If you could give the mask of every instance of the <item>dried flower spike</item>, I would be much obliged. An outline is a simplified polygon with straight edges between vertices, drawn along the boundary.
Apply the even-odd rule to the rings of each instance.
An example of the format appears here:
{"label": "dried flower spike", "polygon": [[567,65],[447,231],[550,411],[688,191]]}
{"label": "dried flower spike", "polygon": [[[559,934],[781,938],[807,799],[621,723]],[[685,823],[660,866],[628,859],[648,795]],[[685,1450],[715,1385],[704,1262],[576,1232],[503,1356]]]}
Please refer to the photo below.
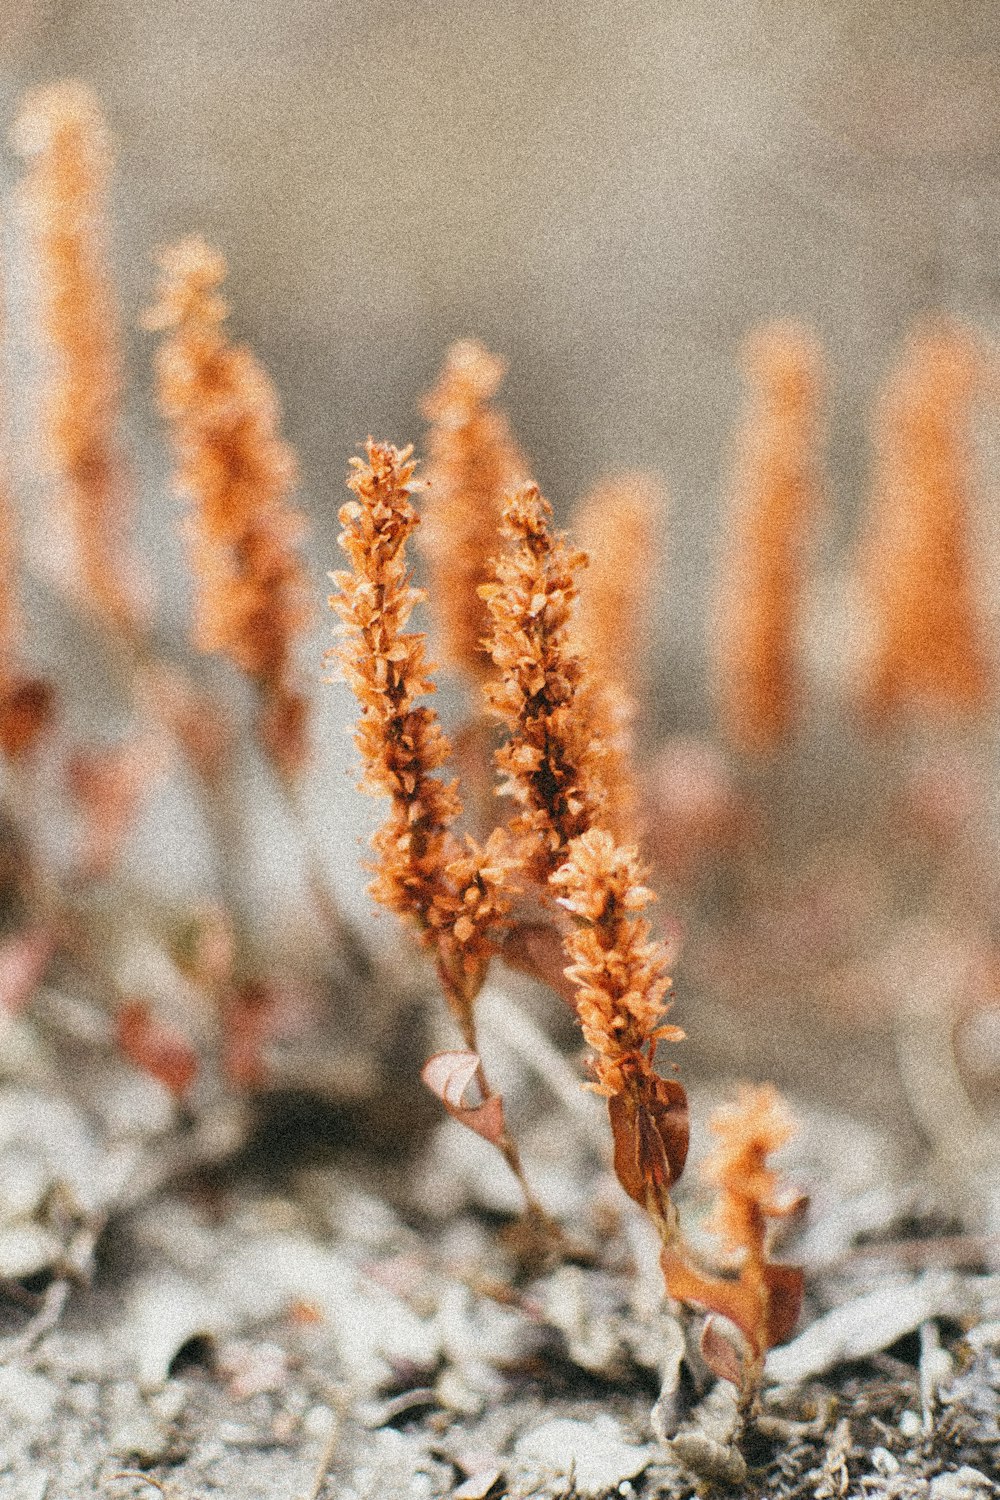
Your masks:
{"label": "dried flower spike", "polygon": [[106,205],[112,155],[98,101],[84,84],[67,81],[39,88],[26,97],[14,131],[15,144],[30,161],[19,195],[31,247],[30,262],[45,370],[41,402],[40,445],[44,468],[54,476],[62,511],[66,582],[80,603],[119,634],[133,638],[141,619],[136,567],[128,548],[130,496],[118,428],[122,385],[120,336],[108,265]]}
{"label": "dried flower spike", "polygon": [[362,709],[355,739],[364,767],[363,789],[390,797],[390,818],[375,835],[376,875],[370,890],[377,901],[413,924],[436,951],[445,990],[470,1048],[475,1049],[471,1007],[490,959],[490,936],[507,912],[506,890],[514,863],[501,832],[494,835],[484,849],[458,839],[451,829],[462,810],[455,784],[436,775],[449,759],[450,746],[432,709],[416,701],[434,690],[425,656],[424,636],[405,630],[414,606],[425,597],[409,580],[405,547],[419,520],[410,497],[418,488],[410,449],[401,450],[368,439],[367,462],[355,458],[349,484],[356,497],[342,508],[340,544],[353,568],[332,575],[339,591],[329,601],[343,623],[344,645],[334,654]]}
{"label": "dried flower spike", "polygon": [[816,459],[820,356],[808,333],[791,324],[775,324],[759,332],[746,346],[745,366],[750,385],[750,402],[739,441],[737,466],[731,492],[726,547],[714,626],[713,655],[719,710],[724,732],[736,747],[758,753],[771,753],[791,734],[797,707],[796,638],[801,602],[805,545],[819,509],[820,495]]}
{"label": "dried flower spike", "polygon": [[643,884],[635,851],[619,847],[607,832],[594,828],[570,842],[567,861],[549,879],[561,905],[577,919],[578,925],[566,938],[567,976],[576,986],[576,1007],[585,1039],[593,1050],[590,1062],[596,1090],[607,1098],[615,1146],[615,1170],[624,1189],[648,1211],[668,1243],[675,1231],[675,1216],[668,1193],[683,1171],[688,1141],[687,1100],[682,1085],[655,1072],[657,1044],[684,1038],[681,1029],[663,1023],[670,983],[666,950],[661,942],[651,940],[649,924],[639,914],[655,897]]}
{"label": "dried flower spike", "polygon": [[[530,1221],[549,1238],[553,1229],[526,1181],[516,1145],[506,1129],[501,1099],[491,1090],[478,1054],[473,1006],[507,916],[519,858],[505,829],[496,830],[482,848],[470,839],[459,841],[452,829],[462,810],[456,787],[436,774],[449,759],[450,747],[432,710],[417,700],[435,689],[425,657],[424,635],[405,630],[413,609],[425,596],[410,584],[405,547],[419,520],[410,496],[420,488],[410,450],[367,440],[367,462],[354,458],[349,483],[355,498],[342,507],[340,544],[352,567],[332,575],[338,591],[329,602],[340,618],[344,644],[332,654],[360,702],[361,714],[355,738],[364,769],[363,789],[390,797],[390,817],[372,840],[377,862],[371,892],[378,901],[417,928],[426,945],[433,948],[445,997],[460,1027],[467,1051],[432,1057],[423,1078],[454,1116],[497,1146],[521,1185]],[[466,1091],[474,1082],[480,1102],[469,1102]]]}
{"label": "dried flower spike", "polygon": [[992,680],[971,570],[969,527],[970,460],[969,411],[982,375],[982,362],[971,336],[958,328],[944,326],[915,335],[882,393],[877,421],[875,478],[869,534],[861,566],[862,586],[871,612],[874,635],[872,656],[861,696],[870,717],[883,721],[909,707],[964,716],[985,707]]}
{"label": "dried flower spike", "polygon": [[487,629],[486,609],[477,591],[489,576],[489,562],[495,551],[505,494],[527,478],[527,465],[517,448],[504,415],[490,404],[505,374],[505,364],[476,340],[463,339],[450,346],[438,383],[424,400],[423,411],[429,422],[428,490],[419,540],[428,565],[430,584],[428,597],[437,628],[436,639],[444,662],[477,682],[488,675],[491,660],[481,644]]}
{"label": "dried flower spike", "polygon": [[581,710],[588,678],[582,658],[570,642],[571,611],[577,592],[575,573],[587,562],[584,554],[569,547],[563,536],[550,530],[551,507],[532,484],[508,496],[502,529],[509,548],[495,564],[495,581],[480,588],[493,625],[488,644],[498,676],[484,687],[487,706],[508,727],[508,741],[497,753],[497,765],[504,779],[502,787],[522,808],[511,824],[516,835],[524,840],[525,860],[540,884],[564,861],[569,843],[599,821],[605,795],[600,770],[607,750]]}
{"label": "dried flower spike", "polygon": [[145,321],[166,334],[157,359],[160,403],[172,430],[178,461],[176,487],[193,505],[186,527],[198,587],[195,641],[201,650],[225,653],[255,684],[259,694],[261,740],[278,772],[290,782],[302,768],[308,755],[308,700],[299,683],[294,662],[295,644],[309,621],[308,582],[297,547],[304,528],[303,518],[288,500],[298,478],[294,454],[278,434],[279,406],[270,380],[247,346],[230,344],[223,326],[228,310],[218,290],[227,271],[222,256],[194,236],[162,252],[163,277],[158,302]]}
{"label": "dried flower spike", "polygon": [[634,728],[642,692],[642,664],[650,625],[652,581],[659,554],[663,509],[662,493],[651,477],[636,472],[607,480],[586,496],[574,515],[574,534],[588,557],[588,570],[581,586],[576,628],[577,643],[588,668],[591,683],[585,713],[607,748],[603,775],[606,791],[605,819],[619,841],[635,842],[639,834],[639,797],[634,766]]}
{"label": "dried flower spike", "polygon": [[704,1165],[704,1177],[717,1188],[717,1204],[709,1225],[738,1265],[737,1279],[724,1279],[701,1271],[672,1246],[665,1249],[661,1260],[668,1289],[673,1297],[705,1308],[735,1323],[746,1342],[742,1360],[713,1324],[708,1326],[702,1348],[716,1372],[739,1383],[745,1401],[753,1398],[760,1381],[767,1350],[787,1339],[795,1327],[801,1304],[803,1281],[801,1269],[769,1261],[769,1221],[785,1218],[802,1207],[802,1199],[780,1191],[778,1174],[768,1165],[768,1157],[791,1139],[795,1128],[774,1087],[742,1088],[735,1102],[716,1111],[708,1124],[719,1143]]}

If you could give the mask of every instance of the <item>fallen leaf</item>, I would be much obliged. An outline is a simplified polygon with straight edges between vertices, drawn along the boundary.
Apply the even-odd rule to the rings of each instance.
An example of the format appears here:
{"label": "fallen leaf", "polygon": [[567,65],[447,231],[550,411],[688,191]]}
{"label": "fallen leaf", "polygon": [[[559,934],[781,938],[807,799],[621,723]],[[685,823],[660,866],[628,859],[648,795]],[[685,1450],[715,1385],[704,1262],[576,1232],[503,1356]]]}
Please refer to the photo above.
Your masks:
{"label": "fallen leaf", "polygon": [[637,1445],[626,1442],[621,1427],[612,1417],[602,1414],[588,1422],[569,1419],[555,1419],[522,1436],[516,1444],[515,1455],[522,1465],[542,1477],[553,1477],[572,1482],[572,1493],[584,1500],[594,1500],[616,1490],[624,1481],[638,1477],[658,1455],[655,1444]]}

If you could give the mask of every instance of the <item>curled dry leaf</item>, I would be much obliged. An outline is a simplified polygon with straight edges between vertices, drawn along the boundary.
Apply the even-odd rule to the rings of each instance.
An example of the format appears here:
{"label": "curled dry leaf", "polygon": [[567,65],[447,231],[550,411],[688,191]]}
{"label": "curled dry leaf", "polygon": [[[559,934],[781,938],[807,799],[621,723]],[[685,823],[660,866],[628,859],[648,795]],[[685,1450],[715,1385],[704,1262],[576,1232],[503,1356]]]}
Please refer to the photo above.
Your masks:
{"label": "curled dry leaf", "polygon": [[437,1097],[451,1116],[495,1146],[500,1146],[507,1137],[502,1098],[497,1094],[489,1094],[477,1104],[468,1102],[467,1095],[481,1067],[479,1055],[473,1051],[456,1051],[439,1052],[428,1060],[421,1073],[422,1081]]}
{"label": "curled dry leaf", "polygon": [[[675,1249],[667,1248],[660,1257],[667,1289],[672,1297],[718,1314],[733,1323],[744,1336],[754,1357],[758,1358],[790,1337],[798,1320],[804,1287],[803,1273],[799,1267],[768,1263],[759,1268],[754,1283],[744,1280],[731,1280],[706,1274],[690,1264]],[[707,1361],[716,1372],[728,1379],[733,1378],[714,1364],[703,1349]]]}
{"label": "curled dry leaf", "polygon": [[736,1385],[740,1384],[742,1369],[742,1356],[732,1339],[721,1326],[718,1318],[710,1316],[703,1326],[699,1346],[702,1357],[709,1368],[719,1377],[727,1380]]}
{"label": "curled dry leaf", "polygon": [[0,1008],[11,1014],[17,1014],[30,1002],[43,978],[53,952],[54,945],[50,934],[42,929],[21,933],[7,939],[0,947]]}
{"label": "curled dry leaf", "polygon": [[116,1034],[119,1047],[133,1064],[160,1082],[177,1098],[183,1097],[197,1077],[198,1061],[193,1048],[179,1033],[156,1018],[147,1001],[132,998],[121,1007],[116,1018]]}
{"label": "curled dry leaf", "polygon": [[686,1160],[689,1138],[689,1115],[686,1091],[676,1080],[652,1076],[642,1096],[628,1090],[608,1098],[608,1109],[614,1143],[614,1167],[619,1181],[629,1196],[645,1208],[651,1186],[662,1195],[681,1177]]}

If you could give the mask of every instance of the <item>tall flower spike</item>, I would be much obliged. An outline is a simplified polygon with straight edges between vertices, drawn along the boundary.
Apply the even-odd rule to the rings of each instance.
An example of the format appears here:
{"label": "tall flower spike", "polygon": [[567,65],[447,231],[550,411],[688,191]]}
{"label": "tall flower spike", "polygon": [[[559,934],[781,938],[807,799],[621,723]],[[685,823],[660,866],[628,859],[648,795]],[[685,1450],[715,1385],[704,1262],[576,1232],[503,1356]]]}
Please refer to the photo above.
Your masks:
{"label": "tall flower spike", "polygon": [[569,842],[598,822],[604,799],[601,769],[606,750],[582,710],[587,681],[584,663],[570,641],[571,610],[577,592],[575,574],[587,559],[550,528],[551,507],[532,484],[508,497],[502,530],[510,546],[495,564],[495,581],[480,589],[493,624],[488,646],[498,675],[484,687],[487,705],[508,728],[508,740],[495,757],[507,791],[522,807],[512,823],[513,832],[525,841],[526,862],[541,883],[563,862]]}
{"label": "tall flower spike", "polygon": [[333,654],[362,707],[355,740],[364,767],[363,789],[390,797],[390,817],[373,839],[376,861],[372,893],[377,901],[413,924],[436,951],[444,988],[469,1046],[475,1048],[471,1006],[489,961],[489,935],[507,913],[506,890],[513,864],[498,833],[482,851],[469,841],[462,845],[451,830],[462,809],[456,787],[436,774],[449,759],[450,746],[432,709],[416,701],[434,690],[425,656],[424,635],[405,631],[413,609],[425,596],[410,584],[405,547],[419,520],[410,498],[418,488],[410,448],[402,450],[368,439],[367,462],[355,458],[349,484],[356,497],[342,507],[340,544],[352,568],[332,575],[338,591],[329,602],[342,621],[343,645]]}
{"label": "tall flower spike", "polygon": [[146,318],[147,326],[166,333],[157,358],[160,403],[172,431],[178,462],[176,489],[192,503],[185,527],[197,583],[195,642],[201,650],[224,653],[253,681],[259,693],[261,741],[277,770],[287,782],[295,779],[308,755],[308,700],[299,683],[294,662],[296,640],[309,622],[308,582],[297,546],[305,527],[302,515],[289,504],[298,476],[293,452],[278,434],[279,404],[269,377],[246,346],[230,344],[223,326],[228,310],[218,290],[227,272],[222,256],[194,236],[163,250],[160,300]]}
{"label": "tall flower spike", "polygon": [[619,841],[635,841],[639,835],[638,794],[634,766],[635,722],[642,693],[642,661],[649,631],[652,579],[659,553],[663,510],[663,494],[650,476],[637,473],[608,479],[585,497],[574,517],[574,533],[587,555],[589,564],[580,592],[576,634],[582,656],[588,664],[591,686],[585,713],[608,748],[603,772],[607,796],[606,819]]}
{"label": "tall flower spike", "polygon": [[559,903],[577,919],[577,927],[565,939],[568,978],[576,985],[576,1006],[584,1036],[592,1050],[590,1065],[595,1079],[594,1088],[607,1098],[615,1146],[615,1169],[623,1188],[650,1213],[667,1242],[674,1235],[674,1215],[668,1191],[683,1171],[688,1141],[687,1101],[682,1085],[655,1072],[655,1057],[659,1041],[681,1041],[684,1032],[663,1022],[670,983],[666,950],[661,942],[651,940],[649,924],[639,914],[655,897],[643,884],[635,851],[619,847],[609,833],[593,828],[570,843],[566,862],[549,879]]}
{"label": "tall flower spike", "polygon": [[735,1102],[716,1111],[708,1124],[719,1143],[703,1165],[703,1175],[718,1191],[716,1207],[707,1227],[718,1236],[728,1254],[736,1259],[738,1275],[734,1281],[705,1273],[670,1246],[663,1253],[664,1276],[671,1295],[723,1316],[738,1327],[746,1343],[742,1362],[722,1335],[708,1326],[702,1348],[716,1372],[740,1384],[745,1401],[753,1398],[760,1381],[767,1350],[790,1337],[799,1315],[803,1286],[802,1271],[796,1267],[773,1263],[769,1258],[769,1221],[785,1218],[801,1207],[803,1199],[780,1190],[778,1174],[768,1165],[768,1157],[792,1138],[795,1127],[776,1090],[772,1086],[742,1087]]}
{"label": "tall flower spike", "polygon": [[873,650],[862,692],[863,705],[872,718],[882,721],[909,707],[964,716],[985,708],[992,678],[971,570],[969,527],[970,456],[969,415],[983,367],[970,334],[946,325],[915,335],[882,392],[877,419],[875,473],[868,535],[860,570],[873,628]]}
{"label": "tall flower spike", "polygon": [[487,579],[489,562],[495,552],[505,493],[527,478],[527,465],[517,448],[505,416],[490,403],[505,374],[505,364],[476,340],[459,340],[450,347],[437,384],[424,400],[423,412],[429,421],[428,489],[419,541],[429,567],[429,600],[437,628],[436,638],[444,662],[477,682],[487,677],[491,660],[481,644],[487,628],[486,608],[476,591]]}
{"label": "tall flower spike", "polygon": [[771,753],[790,736],[797,710],[796,635],[800,615],[805,546],[819,508],[820,495],[816,458],[820,363],[817,347],[805,331],[791,324],[774,324],[760,331],[746,346],[745,366],[750,386],[750,400],[738,444],[738,459],[730,497],[726,547],[717,602],[713,644],[715,682],[722,727],[733,744],[750,752]]}
{"label": "tall flower spike", "polygon": [[118,633],[133,637],[141,619],[135,567],[128,550],[130,496],[118,428],[122,386],[120,335],[108,265],[106,216],[111,154],[105,125],[96,99],[83,83],[67,81],[39,88],[26,98],[14,131],[15,144],[30,163],[19,196],[31,248],[32,287],[45,366],[39,438],[44,469],[53,474],[62,511],[65,561],[59,570],[78,601]]}
{"label": "tall flower spike", "polygon": [[[340,544],[352,567],[332,575],[338,591],[329,602],[340,618],[343,644],[331,654],[360,702],[361,715],[355,738],[364,769],[363,789],[390,797],[390,817],[372,840],[376,861],[371,893],[379,902],[416,927],[426,945],[434,949],[444,995],[462,1032],[467,1051],[437,1054],[424,1069],[423,1078],[453,1116],[495,1145],[520,1183],[530,1221],[549,1234],[552,1227],[526,1180],[516,1144],[506,1129],[501,1098],[492,1091],[479,1058],[473,1007],[487,970],[495,940],[507,917],[516,861],[506,830],[495,831],[483,849],[467,838],[462,844],[451,830],[462,808],[454,783],[446,783],[436,774],[449,759],[450,747],[432,710],[416,700],[434,690],[422,635],[405,630],[413,609],[426,595],[410,584],[405,547],[419,520],[410,498],[417,489],[411,450],[367,440],[367,462],[355,457],[348,483],[356,498],[342,506]],[[468,1103],[465,1089],[475,1082],[480,1103]]]}

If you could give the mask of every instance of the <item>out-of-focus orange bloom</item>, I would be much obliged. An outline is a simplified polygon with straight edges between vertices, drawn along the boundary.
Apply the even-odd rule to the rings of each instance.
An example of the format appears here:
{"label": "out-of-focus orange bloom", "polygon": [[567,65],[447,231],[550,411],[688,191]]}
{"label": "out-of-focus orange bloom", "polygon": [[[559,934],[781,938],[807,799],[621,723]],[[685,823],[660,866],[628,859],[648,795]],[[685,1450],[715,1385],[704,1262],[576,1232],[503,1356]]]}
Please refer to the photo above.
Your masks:
{"label": "out-of-focus orange bloom", "polygon": [[970,456],[969,414],[982,373],[982,362],[971,335],[959,328],[943,325],[914,335],[883,390],[877,416],[875,470],[870,519],[860,567],[863,590],[871,614],[872,650],[861,693],[864,710],[881,722],[908,708],[960,716],[972,714],[986,706],[992,679],[972,575],[969,530]]}
{"label": "out-of-focus orange bloom", "polygon": [[819,484],[816,459],[820,360],[816,344],[805,331],[791,324],[774,324],[760,331],[747,344],[744,358],[751,396],[738,443],[737,465],[731,489],[713,635],[715,686],[723,730],[734,746],[758,753],[771,753],[791,734],[797,706],[796,637],[800,612],[805,546],[819,509]]}
{"label": "out-of-focus orange bloom", "polygon": [[619,841],[635,842],[640,834],[639,796],[634,763],[635,722],[643,688],[643,660],[650,628],[652,583],[660,552],[664,505],[661,490],[650,476],[635,472],[606,480],[587,495],[575,513],[573,532],[588,558],[588,567],[581,584],[575,635],[588,670],[589,686],[585,712],[606,746],[603,776],[606,793],[605,819]]}
{"label": "out-of-focus orange bloom", "polygon": [[172,430],[178,458],[177,488],[193,505],[186,527],[198,588],[195,639],[201,650],[223,652],[254,681],[260,696],[262,742],[281,775],[293,779],[307,759],[309,704],[299,685],[294,660],[295,644],[309,621],[308,581],[297,546],[304,528],[303,517],[288,502],[298,477],[294,454],[278,434],[278,401],[270,380],[247,346],[230,344],[223,327],[228,310],[218,291],[226,272],[224,259],[201,239],[193,236],[163,251],[160,299],[147,318],[148,326],[167,332],[157,359],[160,403]]}
{"label": "out-of-focus orange bloom", "polygon": [[462,339],[450,346],[438,383],[423,401],[423,412],[431,424],[428,437],[427,491],[418,541],[427,560],[430,585],[427,598],[437,627],[436,644],[444,662],[477,681],[489,675],[490,659],[482,643],[488,628],[488,615],[477,590],[488,578],[488,564],[496,550],[505,494],[527,480],[529,469],[513,438],[505,416],[490,404],[505,374],[505,364],[476,340]]}
{"label": "out-of-focus orange bloom", "polygon": [[[8,490],[8,479],[5,455],[0,451],[0,753],[12,760],[17,760],[33,749],[51,720],[53,708],[53,693],[50,685],[42,679],[25,674],[21,665],[23,624],[20,607],[18,582],[19,560],[14,509]],[[6,435],[0,420],[0,438]]]}
{"label": "out-of-focus orange bloom", "polygon": [[61,508],[65,562],[56,557],[65,581],[79,602],[119,633],[134,635],[142,615],[137,568],[128,546],[131,495],[118,431],[122,384],[120,333],[110,277],[105,214],[112,153],[97,99],[83,83],[67,81],[39,88],[26,97],[15,128],[15,142],[30,164],[20,190],[20,202],[30,242],[30,268],[45,374],[40,406],[42,466],[54,476]]}
{"label": "out-of-focus orange bloom", "polygon": [[804,1203],[800,1196],[782,1191],[776,1171],[768,1165],[768,1157],[794,1136],[794,1125],[774,1087],[743,1087],[734,1102],[715,1111],[708,1124],[718,1144],[703,1165],[703,1175],[717,1190],[716,1208],[708,1226],[737,1261],[738,1279],[730,1280],[706,1274],[671,1246],[663,1252],[662,1263],[670,1295],[722,1315],[739,1328],[747,1344],[741,1365],[722,1335],[717,1334],[701,1347],[717,1372],[742,1384],[744,1397],[752,1397],[760,1383],[766,1351],[790,1337],[799,1316],[804,1280],[800,1269],[769,1260],[769,1222],[795,1213]]}

